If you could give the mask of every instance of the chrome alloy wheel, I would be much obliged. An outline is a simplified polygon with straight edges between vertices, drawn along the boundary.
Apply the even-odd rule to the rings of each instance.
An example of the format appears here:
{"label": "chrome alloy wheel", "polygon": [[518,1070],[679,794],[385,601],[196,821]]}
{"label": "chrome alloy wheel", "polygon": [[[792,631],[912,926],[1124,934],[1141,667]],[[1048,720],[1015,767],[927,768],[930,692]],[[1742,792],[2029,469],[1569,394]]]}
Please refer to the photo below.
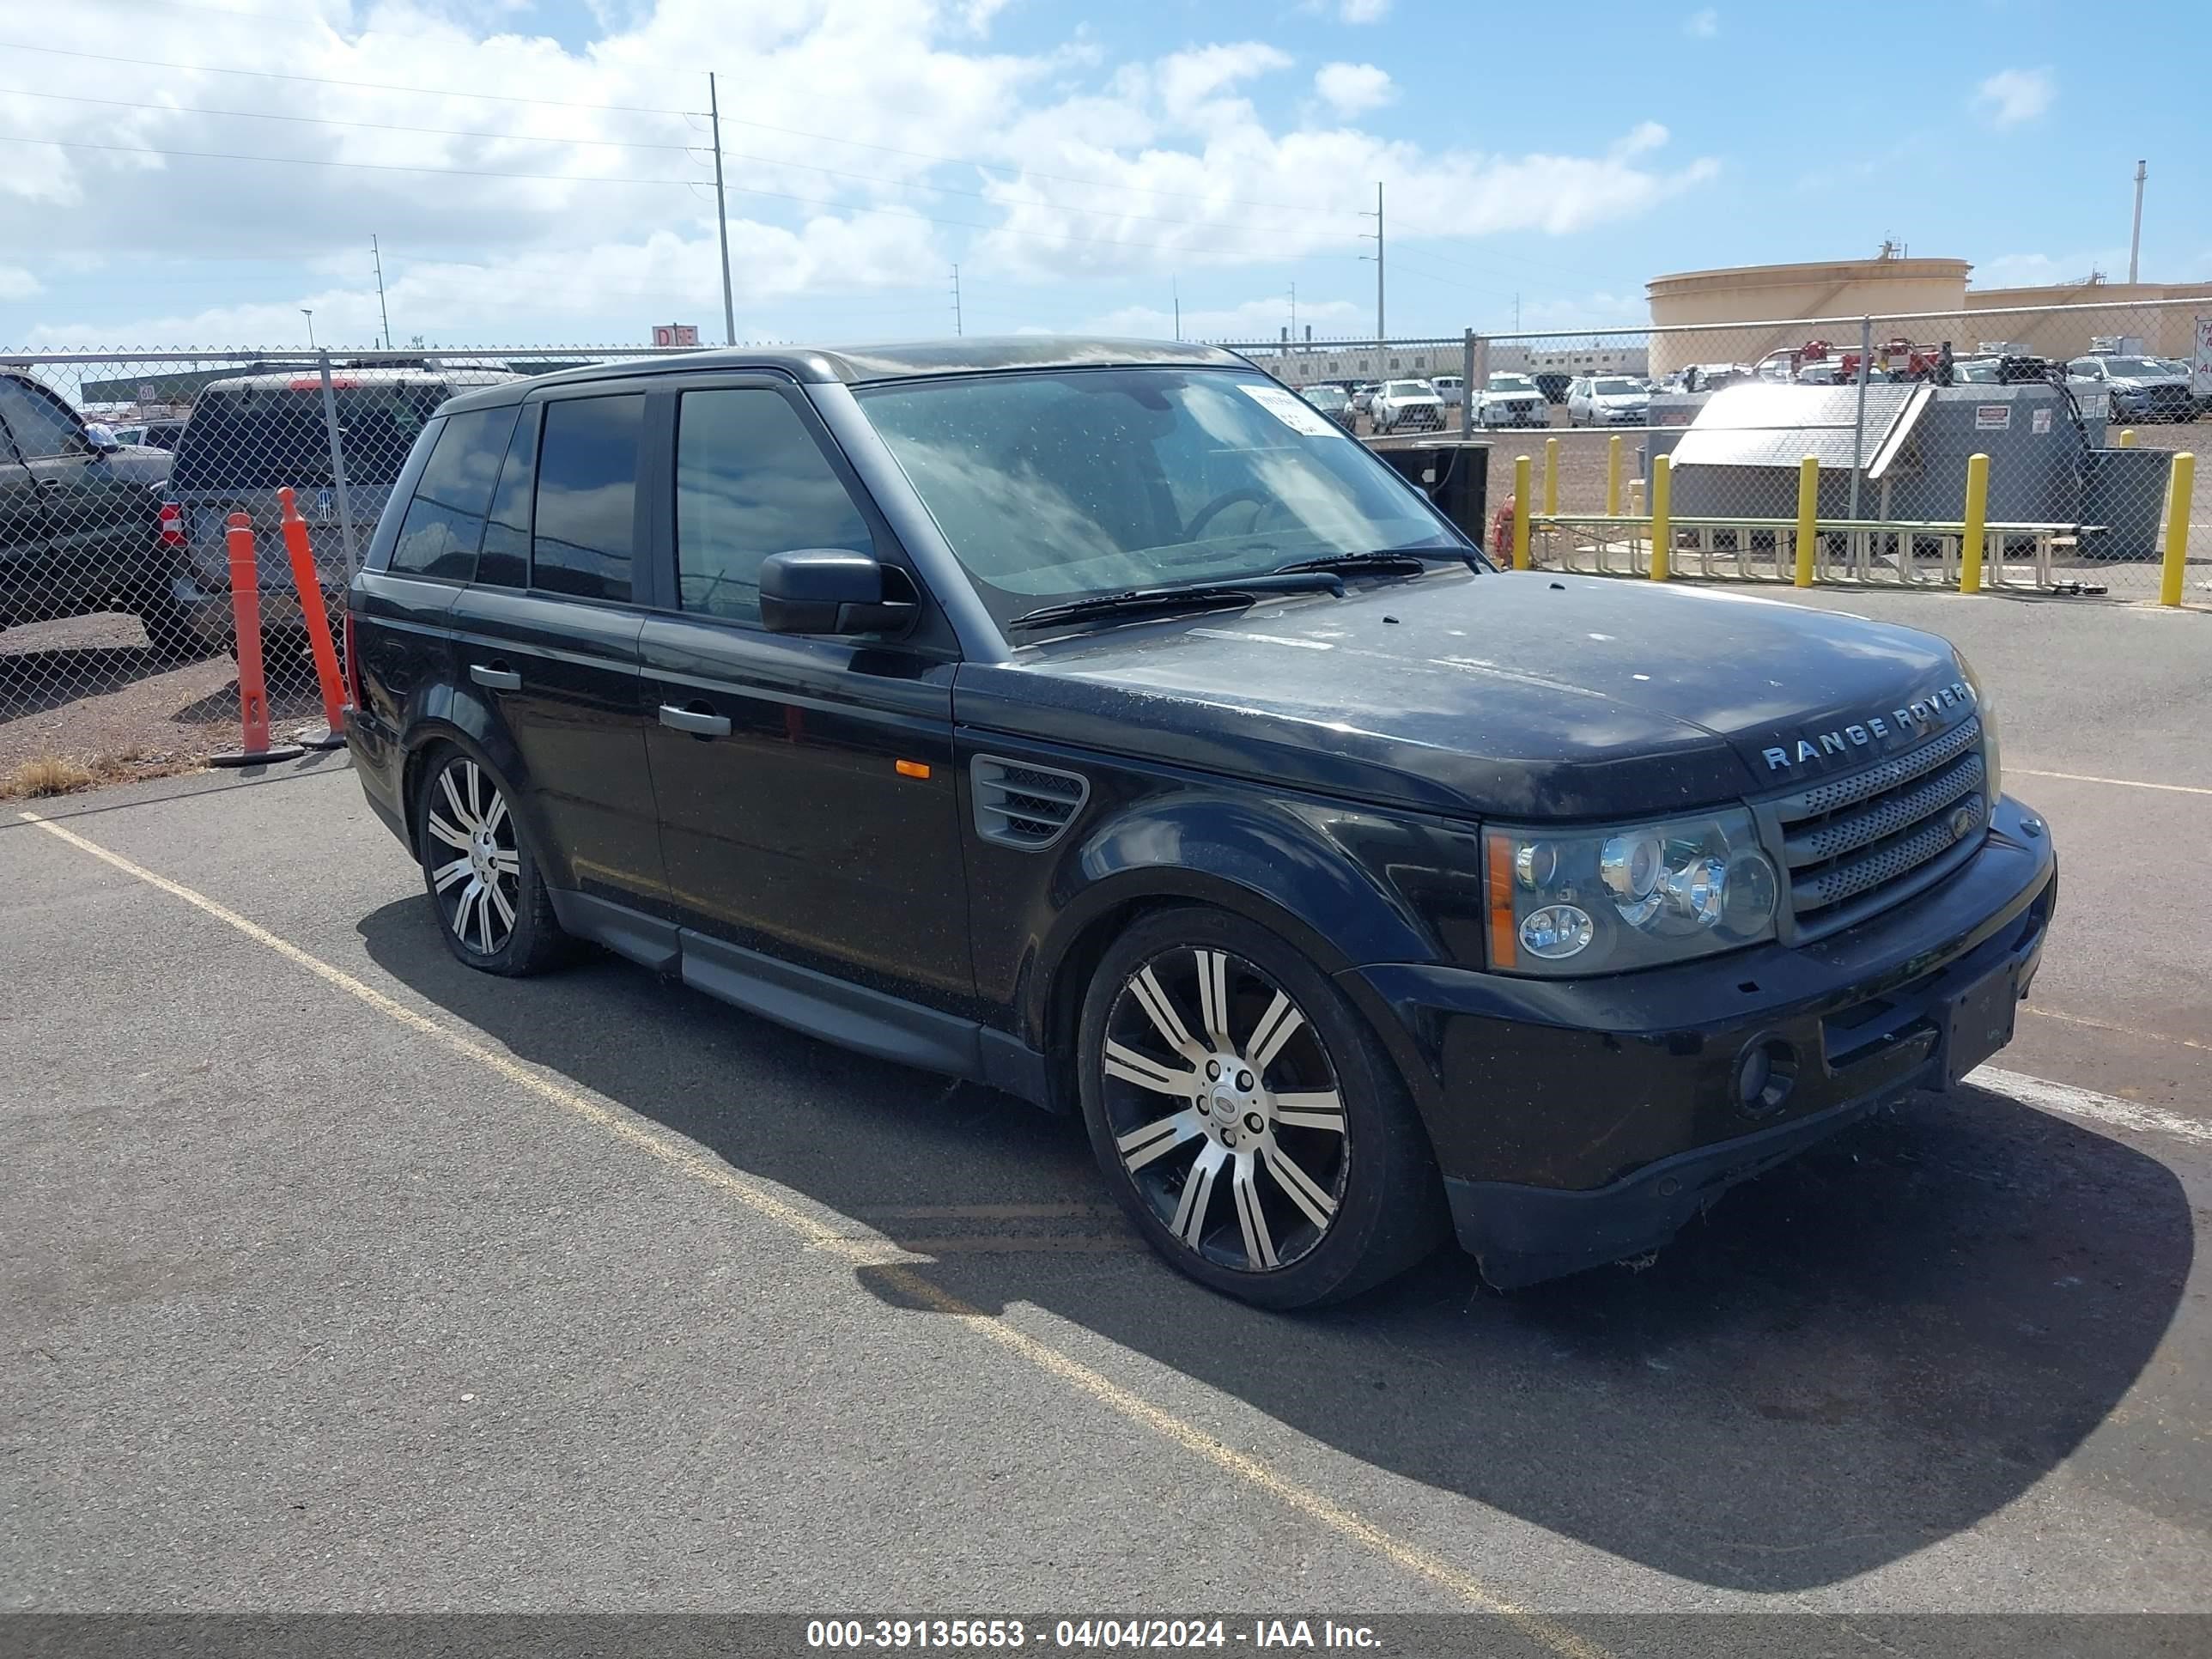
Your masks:
{"label": "chrome alloy wheel", "polygon": [[1314,1249],[1334,1223],[1344,1195],[1350,1151],[1337,1076],[1317,1032],[1294,1001],[1260,968],[1225,951],[1185,947],[1155,956],[1124,983],[1107,1018],[1102,1058],[1106,1115],[1122,1166],[1152,1212],[1185,1247],[1222,1267],[1261,1273],[1287,1267]]}
{"label": "chrome alloy wheel", "polygon": [[[501,793],[472,759],[455,754],[440,772],[425,818],[425,835],[431,845],[430,876],[442,915],[454,938],[469,950],[487,957],[497,953],[514,934],[520,895],[520,864],[514,825]],[[447,861],[437,862],[441,848]]]}

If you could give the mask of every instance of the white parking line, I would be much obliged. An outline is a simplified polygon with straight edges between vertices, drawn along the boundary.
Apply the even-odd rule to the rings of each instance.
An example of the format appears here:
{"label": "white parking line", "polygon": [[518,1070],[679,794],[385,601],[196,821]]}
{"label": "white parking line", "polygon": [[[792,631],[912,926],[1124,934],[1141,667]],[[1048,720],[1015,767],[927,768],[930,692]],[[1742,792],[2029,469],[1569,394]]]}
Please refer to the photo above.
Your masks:
{"label": "white parking line", "polygon": [[1968,1074],[1965,1080],[1969,1085],[2014,1099],[2020,1103],[2081,1121],[2139,1133],[2157,1133],[2194,1142],[2212,1143],[2212,1123],[2094,1091],[1984,1065]]}
{"label": "white parking line", "polygon": [[2205,796],[2212,796],[2212,787],[2113,778],[2027,769],[2008,765],[2005,769],[2007,775],[2033,777]]}

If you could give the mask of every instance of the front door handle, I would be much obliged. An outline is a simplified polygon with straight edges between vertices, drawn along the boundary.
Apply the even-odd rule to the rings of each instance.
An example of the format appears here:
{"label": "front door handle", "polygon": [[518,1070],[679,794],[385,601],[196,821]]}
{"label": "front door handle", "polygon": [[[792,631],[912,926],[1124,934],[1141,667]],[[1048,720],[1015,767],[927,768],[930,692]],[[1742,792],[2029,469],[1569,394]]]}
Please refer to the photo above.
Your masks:
{"label": "front door handle", "polygon": [[519,673],[506,667],[503,664],[495,663],[492,665],[471,665],[469,669],[470,677],[475,682],[491,689],[511,691],[520,690],[522,678]]}
{"label": "front door handle", "polygon": [[702,737],[714,738],[729,736],[732,720],[726,716],[663,703],[659,709],[659,721],[663,726]]}

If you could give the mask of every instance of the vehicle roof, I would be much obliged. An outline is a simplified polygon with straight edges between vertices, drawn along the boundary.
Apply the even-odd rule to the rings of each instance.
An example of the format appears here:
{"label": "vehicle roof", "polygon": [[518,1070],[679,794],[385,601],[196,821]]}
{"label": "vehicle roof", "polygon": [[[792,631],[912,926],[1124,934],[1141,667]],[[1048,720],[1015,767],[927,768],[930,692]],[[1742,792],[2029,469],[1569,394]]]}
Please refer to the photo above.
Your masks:
{"label": "vehicle roof", "polygon": [[[1187,367],[1252,368],[1255,366],[1237,353],[1205,345],[1107,337],[1012,336],[976,337],[848,347],[741,346],[592,364],[531,379],[527,388],[714,370],[763,370],[782,374],[803,383],[863,385],[914,379],[1041,369],[1121,367]],[[496,387],[456,398],[457,410],[508,401]]]}
{"label": "vehicle roof", "polygon": [[[344,388],[369,385],[447,384],[465,377],[473,386],[519,384],[524,377],[505,369],[457,364],[434,368],[356,368],[332,365],[333,385]],[[246,391],[320,390],[319,371],[315,364],[307,364],[293,369],[242,375],[210,381],[199,388],[199,392]]]}

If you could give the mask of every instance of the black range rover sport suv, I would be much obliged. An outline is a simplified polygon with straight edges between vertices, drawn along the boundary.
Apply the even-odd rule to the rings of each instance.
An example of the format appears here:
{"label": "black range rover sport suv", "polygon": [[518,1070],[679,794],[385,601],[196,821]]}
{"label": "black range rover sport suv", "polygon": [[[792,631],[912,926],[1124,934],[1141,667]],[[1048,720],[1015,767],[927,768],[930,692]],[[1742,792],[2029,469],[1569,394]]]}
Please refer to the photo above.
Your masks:
{"label": "black range rover sport suv", "polygon": [[968,340],[888,349],[718,352],[575,371],[455,397],[422,429],[349,595],[352,748],[369,801],[416,855],[448,946],[472,967],[521,975],[587,939],[744,1008],[868,1053],[979,1080],[1082,1115],[1109,1183],[1154,1246],[1201,1282],[1271,1307],[1310,1305],[1375,1285],[1452,1233],[1506,1286],[1647,1251],[1733,1183],[1917,1088],[1947,1086],[2008,1041],[2056,902],[2056,856],[2043,823],[1999,792],[1997,729],[1985,690],[1943,640],[1842,616],[1680,587],[1493,569],[1419,495],[1354,439],[1232,354],[1128,341]]}

